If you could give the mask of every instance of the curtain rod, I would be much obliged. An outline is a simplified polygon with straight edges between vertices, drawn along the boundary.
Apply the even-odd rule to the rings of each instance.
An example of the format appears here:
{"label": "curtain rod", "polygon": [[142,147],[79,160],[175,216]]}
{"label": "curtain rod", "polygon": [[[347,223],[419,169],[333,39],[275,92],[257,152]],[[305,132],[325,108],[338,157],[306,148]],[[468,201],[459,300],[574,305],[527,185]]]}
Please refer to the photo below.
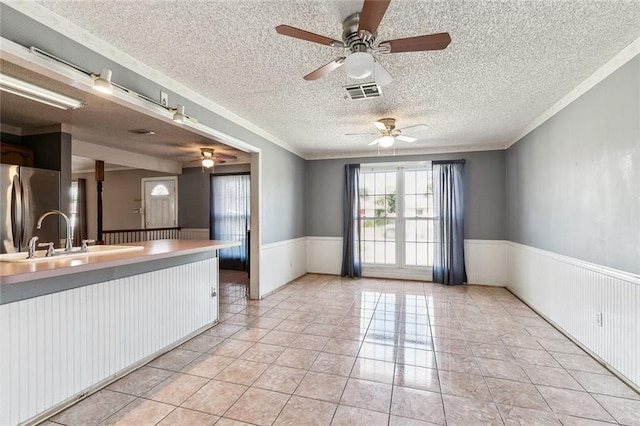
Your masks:
{"label": "curtain rod", "polygon": [[466,160],[464,159],[460,159],[458,160],[434,160],[433,159],[432,164],[465,164]]}

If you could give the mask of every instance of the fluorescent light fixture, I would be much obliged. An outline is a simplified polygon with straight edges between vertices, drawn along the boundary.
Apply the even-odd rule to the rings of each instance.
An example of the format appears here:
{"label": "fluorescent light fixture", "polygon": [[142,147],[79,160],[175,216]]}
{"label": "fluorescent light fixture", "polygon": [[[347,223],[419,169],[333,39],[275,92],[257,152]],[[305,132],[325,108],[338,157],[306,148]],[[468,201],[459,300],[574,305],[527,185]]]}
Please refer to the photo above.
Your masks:
{"label": "fluorescent light fixture", "polygon": [[360,79],[365,78],[372,74],[374,67],[374,59],[371,54],[364,52],[354,52],[347,57],[344,62],[345,71],[348,76],[355,79]]}
{"label": "fluorescent light fixture", "polygon": [[379,138],[379,146],[385,148],[393,146],[394,142],[394,137],[392,136],[383,136]]}
{"label": "fluorescent light fixture", "polygon": [[202,166],[206,168],[212,168],[214,165],[214,160],[210,158],[206,158],[202,160]]}
{"label": "fluorescent light fixture", "polygon": [[173,117],[173,121],[176,122],[180,123],[184,123],[186,119],[185,111],[185,107],[182,105],[178,105]]}
{"label": "fluorescent light fixture", "polygon": [[84,102],[41,87],[7,75],[0,73],[0,90],[10,93],[54,107],[65,110],[81,108],[86,105]]}
{"label": "fluorescent light fixture", "polygon": [[111,81],[112,75],[112,71],[108,69],[103,68],[100,73],[94,81],[94,89],[102,93],[109,94],[113,94],[113,86]]}

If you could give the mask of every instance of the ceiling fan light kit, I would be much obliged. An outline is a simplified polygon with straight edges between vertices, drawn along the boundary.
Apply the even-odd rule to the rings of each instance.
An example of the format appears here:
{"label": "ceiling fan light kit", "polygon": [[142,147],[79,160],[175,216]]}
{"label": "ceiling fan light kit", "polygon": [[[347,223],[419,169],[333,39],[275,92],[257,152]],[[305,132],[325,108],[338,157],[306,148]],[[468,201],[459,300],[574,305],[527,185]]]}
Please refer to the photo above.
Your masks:
{"label": "ceiling fan light kit", "polygon": [[394,137],[390,135],[386,135],[379,138],[378,141],[379,146],[383,148],[387,148],[393,146],[395,141]]}
{"label": "ceiling fan light kit", "polygon": [[344,62],[345,72],[349,77],[356,79],[360,79],[368,77],[373,73],[375,60],[371,54],[366,52],[354,52],[348,56]]}
{"label": "ceiling fan light kit", "polygon": [[206,158],[202,160],[202,166],[206,168],[213,168],[214,164],[214,160],[210,158]]}

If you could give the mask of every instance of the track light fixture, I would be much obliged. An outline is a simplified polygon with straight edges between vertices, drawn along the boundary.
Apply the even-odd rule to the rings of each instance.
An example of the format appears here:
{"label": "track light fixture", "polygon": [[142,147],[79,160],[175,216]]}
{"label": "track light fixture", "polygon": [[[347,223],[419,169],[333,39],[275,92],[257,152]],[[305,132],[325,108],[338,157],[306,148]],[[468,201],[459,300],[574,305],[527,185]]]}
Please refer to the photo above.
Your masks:
{"label": "track light fixture", "polygon": [[94,80],[94,89],[102,93],[109,94],[113,94],[113,85],[111,81],[112,75],[112,71],[104,67]]}
{"label": "track light fixture", "polygon": [[174,113],[173,120],[174,122],[183,123],[186,121],[185,109],[184,105],[178,105],[176,110]]}
{"label": "track light fixture", "polygon": [[[173,114],[173,121],[180,123],[185,123],[188,119],[193,122],[197,122],[196,118],[185,115],[185,106],[179,105],[175,108],[168,106],[168,98],[167,94],[161,91],[161,100],[157,101],[111,81],[112,79],[112,71],[104,67],[99,74],[93,73],[42,50],[32,46],[30,49],[31,53],[41,56],[65,65],[90,77],[93,81],[93,88],[97,91],[108,94],[112,94],[114,86],[120,89],[119,94],[127,95],[136,99],[136,101],[143,100],[160,107]],[[77,108],[80,106],[71,106],[71,108]],[[81,102],[81,106],[86,105]]]}
{"label": "track light fixture", "polygon": [[4,74],[0,72],[0,90],[10,93],[51,106],[64,110],[81,108],[86,105],[84,102],[24,81]]}

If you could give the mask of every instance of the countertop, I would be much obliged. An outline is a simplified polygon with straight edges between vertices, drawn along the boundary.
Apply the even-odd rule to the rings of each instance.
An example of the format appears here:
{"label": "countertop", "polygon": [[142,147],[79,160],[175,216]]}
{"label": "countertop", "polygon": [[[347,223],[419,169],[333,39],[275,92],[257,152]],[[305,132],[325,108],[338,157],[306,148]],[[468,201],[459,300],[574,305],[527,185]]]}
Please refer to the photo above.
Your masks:
{"label": "countertop", "polygon": [[0,262],[0,282],[2,286],[28,281],[59,277],[70,274],[95,271],[100,269],[117,267],[187,255],[241,245],[236,241],[202,240],[158,240],[123,244],[129,246],[142,246],[143,250],[122,253],[102,254],[97,254],[80,258],[71,258],[57,257],[50,261],[33,263],[16,263]]}

